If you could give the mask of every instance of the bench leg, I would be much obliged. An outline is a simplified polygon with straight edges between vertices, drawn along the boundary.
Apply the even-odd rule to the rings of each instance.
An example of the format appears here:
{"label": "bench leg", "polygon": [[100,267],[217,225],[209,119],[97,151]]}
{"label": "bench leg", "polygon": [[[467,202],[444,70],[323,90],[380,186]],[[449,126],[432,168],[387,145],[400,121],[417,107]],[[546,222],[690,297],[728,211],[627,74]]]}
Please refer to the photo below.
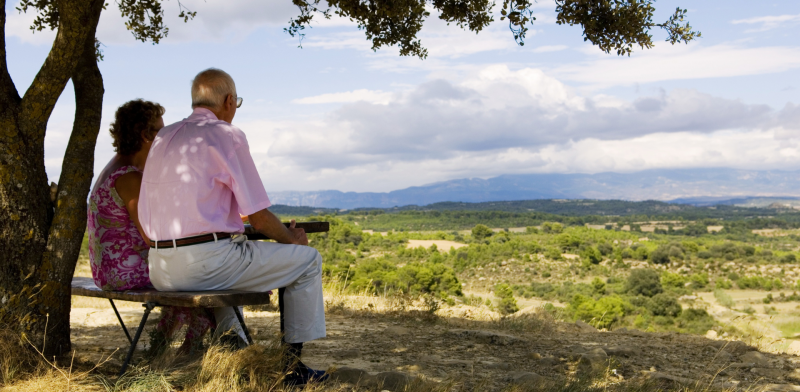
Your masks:
{"label": "bench leg", "polygon": [[279,288],[278,291],[279,318],[280,322],[280,331],[282,336],[285,332],[284,308],[284,302],[283,295],[284,297],[285,288]]}
{"label": "bench leg", "polygon": [[120,314],[114,304],[113,299],[109,299],[110,303],[126,336],[130,344],[131,342],[132,344],[132,339],[127,328],[126,327],[122,319]]}
{"label": "bench leg", "polygon": [[151,310],[157,306],[157,304],[152,302],[148,302],[142,306],[146,307],[145,308],[144,313],[139,326],[131,343],[130,348],[121,368],[119,375],[120,377],[124,374],[131,359],[134,353],[137,344],[144,329],[147,320]]}
{"label": "bench leg", "polygon": [[240,324],[247,339],[247,341],[249,345],[253,345],[253,339],[252,339],[248,329],[245,324],[243,316],[238,307],[239,306],[232,306],[232,308]]}

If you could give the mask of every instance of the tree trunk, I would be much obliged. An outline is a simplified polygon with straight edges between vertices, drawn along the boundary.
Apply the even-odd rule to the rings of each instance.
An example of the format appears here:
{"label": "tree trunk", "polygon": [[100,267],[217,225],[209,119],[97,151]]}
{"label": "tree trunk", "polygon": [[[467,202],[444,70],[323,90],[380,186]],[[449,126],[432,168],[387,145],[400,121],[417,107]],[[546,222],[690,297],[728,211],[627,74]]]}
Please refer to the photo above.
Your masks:
{"label": "tree trunk", "polygon": [[43,265],[52,265],[52,270],[43,269],[41,279],[53,301],[48,305],[49,318],[47,353],[58,356],[71,350],[70,333],[71,283],[87,224],[87,196],[90,190],[93,175],[95,146],[100,127],[104,89],[102,76],[98,67],[95,49],[95,33],[103,2],[94,0],[96,14],[92,28],[85,42],[83,51],[72,77],[76,100],[76,110],[72,132],[63,160],[55,204],[55,214],[50,228],[47,246],[43,258]]}
{"label": "tree trunk", "polygon": [[[24,97],[20,98],[8,74],[4,45],[0,67],[0,302],[0,321],[17,332],[49,356],[64,354],[70,349],[69,327],[70,294],[69,285],[86,224],[86,197],[92,174],[92,157],[99,125],[100,107],[102,103],[102,84],[94,57],[94,35],[103,1],[58,0],[59,22],[58,33],[48,57]],[[53,216],[44,164],[44,137],[47,123],[57,100],[70,77],[75,77],[77,107],[73,133],[65,155],[55,212]],[[3,6],[0,32],[5,29],[5,0],[0,0]],[[88,65],[84,54],[89,45],[92,62]]]}

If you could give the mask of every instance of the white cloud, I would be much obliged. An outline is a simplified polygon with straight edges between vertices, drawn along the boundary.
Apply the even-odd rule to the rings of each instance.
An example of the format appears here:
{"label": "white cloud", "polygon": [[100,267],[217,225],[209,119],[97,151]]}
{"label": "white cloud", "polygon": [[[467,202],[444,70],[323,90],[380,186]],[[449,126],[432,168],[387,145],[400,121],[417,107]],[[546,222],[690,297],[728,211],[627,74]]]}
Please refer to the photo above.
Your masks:
{"label": "white cloud", "polygon": [[51,45],[56,35],[55,31],[46,30],[34,33],[30,28],[36,16],[35,12],[20,13],[15,9],[16,3],[14,7],[6,10],[6,21],[5,32],[7,37],[17,37],[22,43],[37,45]]}
{"label": "white cloud", "polygon": [[532,51],[535,53],[542,53],[553,52],[562,51],[568,49],[568,46],[562,45],[547,45],[543,46],[537,47]]}
{"label": "white cloud", "polygon": [[[583,96],[538,68],[514,70],[498,65],[486,67],[457,82],[435,80],[396,92],[360,90],[303,98],[309,102],[348,102],[322,116],[300,116],[280,122],[256,118],[235,121],[247,134],[252,153],[269,191],[334,189],[358,191],[385,191],[450,179],[536,172],[575,172],[630,171],[659,168],[730,167],[757,169],[800,169],[800,105],[789,104],[781,110],[719,98],[691,90],[675,90],[631,101],[608,95]],[[55,181],[71,124],[72,107],[59,107],[50,122],[46,143],[47,171]],[[95,161],[98,171],[112,155],[107,132],[101,132]],[[113,117],[113,106],[107,106],[102,130]]]}
{"label": "white cloud", "polygon": [[800,68],[800,47],[785,47],[778,46],[749,48],[728,44],[705,46],[699,44],[681,45],[669,45],[663,44],[646,51],[635,52],[631,57],[614,57],[592,51],[597,57],[593,60],[580,63],[555,67],[549,72],[560,79],[584,83],[599,87],[676,80],[729,77],[775,73]]}
{"label": "white cloud", "polygon": [[359,89],[359,90],[337,93],[331,93],[297,99],[293,100],[292,103],[301,104],[316,104],[339,103],[347,103],[363,101],[378,104],[388,104],[392,97],[392,93],[375,90]]}
{"label": "white cloud", "polygon": [[[268,187],[274,190],[306,190],[335,189],[359,191],[385,191],[437,181],[468,177],[488,177],[504,174],[539,172],[577,172],[632,171],[657,168],[704,167],[743,167],[768,168],[799,167],[800,157],[794,150],[800,143],[800,131],[792,128],[800,116],[800,105],[789,105],[777,113],[767,107],[718,98],[691,90],[676,90],[630,101],[607,95],[582,96],[539,69],[511,70],[504,66],[489,66],[457,83],[435,80],[392,95],[388,103],[375,104],[363,101],[345,104],[325,116],[306,121],[301,120],[242,124]],[[354,97],[353,91],[339,97]]]}
{"label": "white cloud", "polygon": [[783,26],[781,25],[800,23],[800,14],[796,15],[790,15],[768,16],[750,18],[730,21],[733,24],[737,24],[760,25],[760,26],[754,29],[745,30],[748,32],[759,32],[773,29]]}
{"label": "white cloud", "polygon": [[510,147],[495,151],[461,152],[452,156],[411,161],[394,161],[390,160],[340,168],[309,168],[293,160],[271,157],[261,161],[261,172],[268,191],[336,189],[346,191],[389,191],[443,180],[478,177],[486,178],[504,174],[549,173],[557,172],[570,173],[631,172],[651,169],[680,168],[708,168],[715,167],[757,170],[790,170],[800,168],[800,134],[796,134],[788,143],[778,137],[774,131],[737,131],[726,130],[705,134],[689,132],[651,134],[623,140],[602,140],[589,138],[578,141],[532,148]]}

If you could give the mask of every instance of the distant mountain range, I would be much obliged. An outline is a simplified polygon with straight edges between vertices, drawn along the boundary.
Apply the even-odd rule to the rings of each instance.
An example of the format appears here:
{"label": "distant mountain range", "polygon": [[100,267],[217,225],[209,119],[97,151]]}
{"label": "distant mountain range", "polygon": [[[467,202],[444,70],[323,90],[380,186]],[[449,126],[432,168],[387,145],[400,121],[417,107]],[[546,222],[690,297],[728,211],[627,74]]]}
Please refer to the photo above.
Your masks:
{"label": "distant mountain range", "polygon": [[440,182],[383,193],[366,192],[362,193],[331,190],[302,192],[298,191],[271,192],[270,198],[274,204],[314,207],[348,209],[373,207],[378,208],[388,208],[411,205],[425,205],[442,202],[456,202],[479,203],[484,202],[547,199],[583,199],[606,200],[659,200],[691,205],[739,205],[751,207],[764,207],[777,202],[795,205],[800,194],[800,171],[757,171],[730,169],[686,169],[674,170],[660,169],[631,173],[564,174],[538,174],[504,175],[487,179],[463,179]]}

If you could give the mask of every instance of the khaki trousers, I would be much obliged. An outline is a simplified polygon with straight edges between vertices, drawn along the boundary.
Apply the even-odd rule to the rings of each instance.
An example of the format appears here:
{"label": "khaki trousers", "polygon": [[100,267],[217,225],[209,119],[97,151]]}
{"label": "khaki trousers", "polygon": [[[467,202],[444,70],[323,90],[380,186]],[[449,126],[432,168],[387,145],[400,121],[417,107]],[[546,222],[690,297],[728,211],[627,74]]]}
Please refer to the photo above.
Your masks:
{"label": "khaki trousers", "polygon": [[[285,287],[284,298],[285,341],[289,343],[299,343],[326,337],[324,306],[322,291],[321,272],[322,258],[316,249],[306,246],[280,244],[272,242],[248,241],[243,234],[235,238],[176,248],[151,249],[148,258],[150,279],[154,287],[161,291],[239,290],[263,292]],[[235,330],[245,338],[231,308],[217,308],[215,312],[218,331]]]}

